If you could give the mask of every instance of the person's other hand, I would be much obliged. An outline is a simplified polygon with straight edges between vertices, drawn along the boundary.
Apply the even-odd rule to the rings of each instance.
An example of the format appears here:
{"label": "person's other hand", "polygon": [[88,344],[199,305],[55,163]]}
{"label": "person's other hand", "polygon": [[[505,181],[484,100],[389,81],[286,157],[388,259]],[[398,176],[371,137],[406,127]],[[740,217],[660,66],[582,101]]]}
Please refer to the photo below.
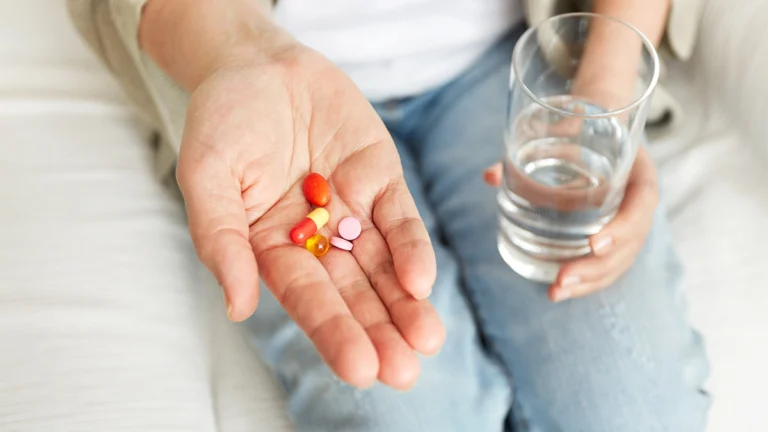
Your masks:
{"label": "person's other hand", "polygon": [[[230,319],[237,322],[248,318],[258,305],[259,275],[290,316],[310,338],[327,364],[342,380],[361,388],[377,380],[400,389],[411,387],[420,372],[416,352],[429,355],[439,350],[446,334],[435,310],[427,300],[436,276],[435,256],[428,235],[405,183],[397,150],[386,128],[367,100],[341,71],[320,55],[298,44],[272,63],[239,58],[217,67],[192,91],[176,175],[186,202],[191,233],[199,257],[213,273],[223,289]],[[332,217],[321,233],[328,235],[342,217],[353,216],[361,221],[364,228],[351,253],[334,249],[319,259],[289,239],[289,230],[309,213],[310,207],[302,192],[302,181],[309,172],[318,172],[328,179],[333,194],[326,208]]]}
{"label": "person's other hand", "polygon": [[[589,241],[592,251],[591,255],[565,263],[561,268],[556,280],[549,288],[548,295],[554,301],[561,301],[569,298],[584,296],[607,287],[619,278],[632,264],[643,245],[652,225],[654,213],[658,203],[658,186],[656,169],[646,149],[641,146],[629,178],[624,199],[615,218],[608,223],[600,232],[590,237]],[[498,162],[484,172],[484,179],[490,186],[499,186],[502,181],[502,165]]]}

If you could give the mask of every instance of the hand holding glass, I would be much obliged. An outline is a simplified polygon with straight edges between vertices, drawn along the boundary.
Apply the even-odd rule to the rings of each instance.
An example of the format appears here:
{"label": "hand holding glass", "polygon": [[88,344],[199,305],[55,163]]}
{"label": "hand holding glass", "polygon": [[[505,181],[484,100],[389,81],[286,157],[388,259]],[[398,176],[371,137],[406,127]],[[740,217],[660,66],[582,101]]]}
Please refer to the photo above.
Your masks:
{"label": "hand holding glass", "polygon": [[597,232],[615,216],[623,198],[628,178],[641,141],[652,94],[658,79],[658,58],[652,43],[635,28],[619,20],[601,15],[581,13],[556,16],[528,30],[514,48],[504,166],[504,180],[498,196],[500,211],[499,251],[510,267],[524,277],[543,282],[553,282],[563,262],[591,253],[589,237]]}

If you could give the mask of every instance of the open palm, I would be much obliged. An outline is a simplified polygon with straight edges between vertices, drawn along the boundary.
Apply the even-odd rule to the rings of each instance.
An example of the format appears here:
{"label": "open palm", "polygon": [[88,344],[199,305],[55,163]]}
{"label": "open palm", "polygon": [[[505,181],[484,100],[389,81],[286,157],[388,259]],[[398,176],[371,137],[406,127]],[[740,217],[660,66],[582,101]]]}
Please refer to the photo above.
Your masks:
{"label": "open palm", "polygon": [[[420,368],[415,352],[432,355],[444,341],[444,329],[427,299],[436,274],[435,258],[428,235],[406,186],[397,152],[387,130],[369,103],[343,73],[324,58],[307,49],[299,49],[279,65],[242,65],[218,69],[192,93],[178,166],[178,180],[186,201],[192,236],[199,255],[223,287],[231,320],[240,321],[251,315],[258,301],[259,275],[291,317],[312,340],[322,357],[340,378],[361,388],[379,380],[398,389],[414,384]],[[364,228],[351,253],[334,249],[320,259],[290,241],[288,231],[311,210],[300,185],[311,170],[328,178],[333,193],[327,207],[332,219],[321,232],[328,235],[342,217],[353,216],[361,221]]]}

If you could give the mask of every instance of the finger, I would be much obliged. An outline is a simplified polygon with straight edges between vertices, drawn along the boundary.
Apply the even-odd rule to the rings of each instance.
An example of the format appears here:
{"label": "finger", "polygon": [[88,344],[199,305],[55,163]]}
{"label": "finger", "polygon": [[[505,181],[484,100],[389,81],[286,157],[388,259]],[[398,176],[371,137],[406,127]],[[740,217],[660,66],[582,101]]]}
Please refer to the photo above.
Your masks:
{"label": "finger", "polygon": [[433,355],[439,350],[445,339],[445,330],[436,311],[429,301],[425,299],[416,299],[403,288],[397,276],[391,255],[387,251],[387,245],[381,234],[373,226],[367,226],[355,243],[352,253],[370,281],[379,297],[387,309],[392,320],[402,335],[412,348],[418,352],[427,355]]}
{"label": "finger", "polygon": [[420,369],[418,358],[393,323],[387,310],[352,254],[345,251],[333,249],[321,258],[321,262],[328,271],[330,277],[354,317],[363,327],[372,341],[378,355],[380,365],[378,375],[379,381],[394,388],[404,390],[409,388],[416,382]]}
{"label": "finger", "polygon": [[494,164],[485,170],[483,175],[484,177],[484,181],[489,185],[493,187],[497,187],[501,185],[503,176],[503,169],[502,164],[499,162]]}
{"label": "finger", "polygon": [[257,306],[259,290],[259,276],[256,261],[248,239],[248,227],[239,182],[230,174],[224,161],[218,161],[211,158],[194,160],[189,159],[189,154],[182,152],[177,171],[178,182],[186,204],[190,233],[199,258],[213,274],[223,290],[229,318],[234,321],[241,321],[249,317]]}
{"label": "finger", "polygon": [[654,213],[659,201],[656,169],[646,149],[641,147],[629,178],[624,198],[616,217],[604,227],[601,231],[590,238],[590,244],[593,252],[597,257],[609,253],[611,249],[622,245],[635,243],[641,246],[652,226]]}
{"label": "finger", "polygon": [[599,257],[595,256],[586,257],[572,261],[563,265],[556,280],[550,287],[548,293],[551,300],[557,302],[590,294],[598,290],[606,288],[618,279],[632,264],[637,252],[630,247],[614,250],[608,255]]}
{"label": "finger", "polygon": [[376,380],[379,369],[379,361],[374,346],[363,328],[353,316],[331,280],[323,265],[306,249],[288,243],[266,248],[255,248],[264,281],[288,314],[307,335],[312,341],[323,359],[340,378],[351,385],[362,388],[372,385]]}
{"label": "finger", "polygon": [[561,270],[556,281],[549,289],[550,298],[554,301],[561,301],[568,298],[582,296],[606,287],[612,283],[629,268],[640,250],[652,226],[655,209],[658,203],[658,190],[656,172],[650,157],[643,147],[641,148],[629,179],[624,199],[617,215],[603,230],[589,239],[594,256],[587,257],[565,264]]}
{"label": "finger", "polygon": [[[599,291],[610,285],[610,282],[601,280],[602,281],[587,282],[572,286],[568,291],[564,291],[553,286],[549,288],[548,295],[551,301],[556,302],[556,303],[589,295]],[[617,278],[622,275],[619,273],[615,273],[611,276]]]}
{"label": "finger", "polygon": [[421,299],[428,297],[436,278],[436,264],[434,252],[425,226],[419,215],[415,204],[402,177],[388,185],[373,203],[373,220],[376,226],[383,236],[391,253],[394,269],[403,288],[416,298]]}

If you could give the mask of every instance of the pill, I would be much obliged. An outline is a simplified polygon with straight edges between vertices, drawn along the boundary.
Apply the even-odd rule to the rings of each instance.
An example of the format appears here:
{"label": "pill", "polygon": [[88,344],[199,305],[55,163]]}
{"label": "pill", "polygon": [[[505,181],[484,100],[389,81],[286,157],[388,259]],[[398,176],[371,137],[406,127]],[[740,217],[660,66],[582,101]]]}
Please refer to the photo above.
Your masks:
{"label": "pill", "polygon": [[326,205],[330,199],[330,187],[327,181],[322,175],[313,172],[305,177],[303,185],[303,192],[307,200],[313,205],[321,207]]}
{"label": "pill", "polygon": [[290,235],[291,241],[297,244],[303,244],[329,221],[329,212],[323,208],[317,208],[309,213],[305,218],[292,228]]}
{"label": "pill", "polygon": [[339,237],[333,236],[330,240],[330,244],[336,247],[337,248],[348,251],[352,250],[353,246],[351,242]]}
{"label": "pill", "polygon": [[305,247],[314,255],[317,257],[320,257],[326,254],[330,248],[329,244],[329,240],[324,236],[320,234],[315,234],[307,239]]}
{"label": "pill", "polygon": [[339,234],[342,238],[350,241],[354,240],[360,236],[361,232],[361,225],[359,221],[353,217],[344,217],[340,222],[338,226],[338,230]]}

